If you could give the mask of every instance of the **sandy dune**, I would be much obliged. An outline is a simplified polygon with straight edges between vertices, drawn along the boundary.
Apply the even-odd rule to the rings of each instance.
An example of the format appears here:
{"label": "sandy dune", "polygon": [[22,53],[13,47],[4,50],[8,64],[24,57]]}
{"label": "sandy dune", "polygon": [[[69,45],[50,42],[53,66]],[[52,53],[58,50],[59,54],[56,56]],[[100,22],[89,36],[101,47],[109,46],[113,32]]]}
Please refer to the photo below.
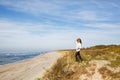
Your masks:
{"label": "sandy dune", "polygon": [[43,55],[38,56],[34,58],[23,61],[17,63],[7,64],[9,65],[0,66],[0,80],[35,80],[35,78],[38,78],[42,76],[46,70],[46,69],[50,68],[53,64],[53,62],[54,64],[59,57],[60,57],[60,53],[56,51],[57,52],[53,52],[47,53]]}

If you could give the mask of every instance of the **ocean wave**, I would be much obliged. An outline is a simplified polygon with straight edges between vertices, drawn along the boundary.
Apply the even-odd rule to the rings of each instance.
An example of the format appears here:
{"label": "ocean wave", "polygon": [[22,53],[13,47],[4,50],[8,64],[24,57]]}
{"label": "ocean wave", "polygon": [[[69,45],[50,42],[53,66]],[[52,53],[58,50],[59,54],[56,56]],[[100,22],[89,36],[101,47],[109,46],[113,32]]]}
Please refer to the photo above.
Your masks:
{"label": "ocean wave", "polygon": [[0,65],[2,65],[15,62],[19,61],[30,58],[34,57],[41,54],[44,54],[40,52],[38,53],[0,53]]}

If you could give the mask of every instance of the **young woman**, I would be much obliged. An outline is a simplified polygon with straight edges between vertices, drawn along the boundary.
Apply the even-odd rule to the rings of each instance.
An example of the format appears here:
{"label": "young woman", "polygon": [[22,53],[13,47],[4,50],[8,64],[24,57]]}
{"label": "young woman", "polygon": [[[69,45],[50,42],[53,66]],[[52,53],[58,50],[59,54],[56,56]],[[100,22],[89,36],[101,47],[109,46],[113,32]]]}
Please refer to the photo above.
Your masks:
{"label": "young woman", "polygon": [[76,51],[75,55],[76,61],[82,60],[81,61],[83,60],[80,54],[80,50],[82,46],[82,42],[80,38],[79,37],[76,41]]}

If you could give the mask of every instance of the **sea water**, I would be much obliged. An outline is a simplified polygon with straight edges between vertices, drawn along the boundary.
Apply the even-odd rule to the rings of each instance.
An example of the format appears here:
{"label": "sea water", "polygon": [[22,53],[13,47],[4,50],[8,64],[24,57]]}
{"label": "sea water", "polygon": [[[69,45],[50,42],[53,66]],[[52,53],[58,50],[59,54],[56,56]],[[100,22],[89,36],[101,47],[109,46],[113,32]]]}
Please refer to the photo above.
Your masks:
{"label": "sea water", "polygon": [[46,52],[31,52],[27,53],[29,52],[25,53],[27,52],[23,53],[10,53],[6,52],[8,53],[0,53],[0,65],[2,65],[12,63],[19,61],[21,61],[27,59],[32,58],[41,54],[44,54]]}

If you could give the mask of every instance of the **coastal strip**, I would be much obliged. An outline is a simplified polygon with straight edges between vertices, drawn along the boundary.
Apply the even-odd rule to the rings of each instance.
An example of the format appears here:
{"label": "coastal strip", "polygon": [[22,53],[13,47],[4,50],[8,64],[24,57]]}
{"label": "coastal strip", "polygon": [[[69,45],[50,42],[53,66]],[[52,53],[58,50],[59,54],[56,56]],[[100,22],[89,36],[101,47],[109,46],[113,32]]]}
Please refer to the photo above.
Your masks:
{"label": "coastal strip", "polygon": [[7,65],[0,66],[0,80],[35,80],[35,78],[38,78],[43,76],[46,70],[50,68],[57,60],[61,55],[59,55],[61,54],[57,51],[53,52],[50,52],[43,55],[40,55],[36,57],[29,59],[26,60],[21,62],[9,64]]}

